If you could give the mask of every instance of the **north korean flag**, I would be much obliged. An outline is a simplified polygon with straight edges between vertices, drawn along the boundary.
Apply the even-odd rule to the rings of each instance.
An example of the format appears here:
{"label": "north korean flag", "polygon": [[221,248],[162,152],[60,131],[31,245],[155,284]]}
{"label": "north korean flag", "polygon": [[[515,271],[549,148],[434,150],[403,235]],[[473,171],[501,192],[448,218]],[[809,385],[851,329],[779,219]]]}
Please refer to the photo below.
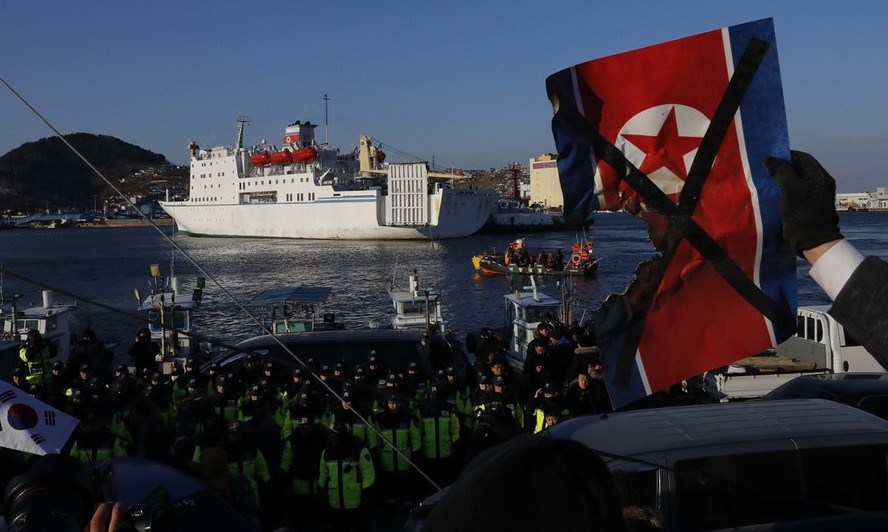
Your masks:
{"label": "north korean flag", "polygon": [[616,408],[690,377],[774,347],[794,332],[796,298],[795,255],[782,243],[777,184],[766,174],[762,163],[767,156],[790,158],[773,22],[767,19],[709,32],[579,64],[546,78],[547,91],[555,112],[552,123],[567,219],[581,221],[592,211],[625,209],[644,218],[660,257],[636,270],[636,278],[622,296],[630,310],[620,326],[606,333],[603,354],[604,375]]}

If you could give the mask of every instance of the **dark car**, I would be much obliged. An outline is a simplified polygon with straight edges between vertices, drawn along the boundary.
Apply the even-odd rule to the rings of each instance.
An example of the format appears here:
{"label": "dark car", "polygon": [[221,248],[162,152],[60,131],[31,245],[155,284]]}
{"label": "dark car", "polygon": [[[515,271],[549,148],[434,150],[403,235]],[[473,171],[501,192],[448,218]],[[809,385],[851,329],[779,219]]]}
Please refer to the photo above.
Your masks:
{"label": "dark car", "polygon": [[[362,329],[358,330],[336,330],[256,336],[237,344],[234,349],[213,358],[203,367],[204,372],[214,362],[225,368],[239,371],[247,355],[251,353],[261,356],[263,363],[269,361],[280,367],[296,367],[300,365],[281,343],[303,362],[312,359],[316,367],[341,363],[350,371],[360,364],[366,364],[371,351],[375,351],[380,367],[385,370],[404,371],[411,362],[415,362],[424,378],[434,375],[423,339],[423,332],[418,330]],[[454,364],[461,367],[465,365],[461,356],[457,354]]]}
{"label": "dark car", "polygon": [[888,373],[842,373],[840,374],[823,374],[799,376],[776,388],[761,399],[763,400],[821,398],[853,406],[888,420]]}

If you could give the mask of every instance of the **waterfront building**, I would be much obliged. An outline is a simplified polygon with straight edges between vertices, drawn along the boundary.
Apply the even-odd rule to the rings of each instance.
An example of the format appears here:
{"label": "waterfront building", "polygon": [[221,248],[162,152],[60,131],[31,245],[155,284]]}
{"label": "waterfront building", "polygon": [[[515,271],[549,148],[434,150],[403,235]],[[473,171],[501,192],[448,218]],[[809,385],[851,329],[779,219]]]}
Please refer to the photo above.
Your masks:
{"label": "waterfront building", "polygon": [[837,210],[888,210],[888,187],[877,187],[875,192],[836,193],[835,204]]}
{"label": "waterfront building", "polygon": [[538,203],[550,208],[563,208],[563,200],[555,154],[548,153],[529,159],[530,179],[530,204]]}

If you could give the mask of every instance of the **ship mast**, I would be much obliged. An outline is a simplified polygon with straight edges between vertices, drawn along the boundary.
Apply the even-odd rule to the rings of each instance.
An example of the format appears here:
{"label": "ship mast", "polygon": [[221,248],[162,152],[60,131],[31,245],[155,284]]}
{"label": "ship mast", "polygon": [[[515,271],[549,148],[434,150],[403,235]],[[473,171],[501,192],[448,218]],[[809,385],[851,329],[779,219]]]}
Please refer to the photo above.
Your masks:
{"label": "ship mast", "polygon": [[251,118],[245,115],[239,115],[237,118],[237,124],[236,139],[235,148],[239,150],[243,148],[243,136],[245,124],[251,122]]}
{"label": "ship mast", "polygon": [[325,92],[323,99],[325,102],[325,143],[324,141],[325,146],[328,145],[328,103],[330,99]]}

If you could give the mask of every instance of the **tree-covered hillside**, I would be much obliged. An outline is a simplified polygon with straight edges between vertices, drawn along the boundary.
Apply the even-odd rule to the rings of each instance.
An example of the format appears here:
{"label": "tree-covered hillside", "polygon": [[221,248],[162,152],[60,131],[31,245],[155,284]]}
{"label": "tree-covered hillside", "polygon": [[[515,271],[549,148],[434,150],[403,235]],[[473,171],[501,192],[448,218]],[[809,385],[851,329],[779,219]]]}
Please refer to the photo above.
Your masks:
{"label": "tree-covered hillside", "polygon": [[[28,142],[0,157],[0,212],[19,212],[39,210],[91,210],[97,197],[99,201],[114,193],[89,167],[57,137],[47,137],[34,142]],[[163,155],[154,153],[111,136],[82,133],[74,133],[64,137],[117,187],[137,171],[170,164]]]}

